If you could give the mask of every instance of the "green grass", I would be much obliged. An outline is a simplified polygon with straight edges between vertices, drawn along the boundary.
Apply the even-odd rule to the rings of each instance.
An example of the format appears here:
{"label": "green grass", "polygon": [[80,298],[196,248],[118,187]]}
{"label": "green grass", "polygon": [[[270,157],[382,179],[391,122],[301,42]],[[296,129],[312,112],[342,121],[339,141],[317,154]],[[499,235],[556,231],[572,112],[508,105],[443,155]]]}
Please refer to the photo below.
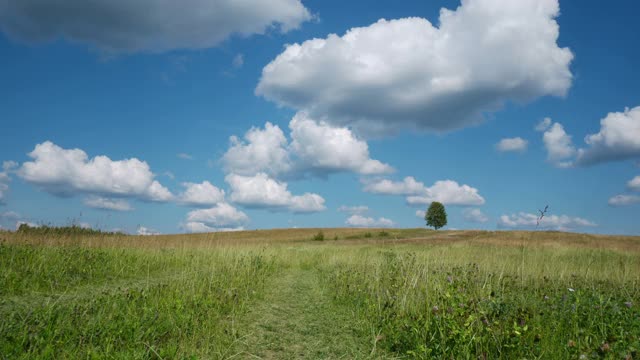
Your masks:
{"label": "green grass", "polygon": [[[129,255],[118,251],[89,250],[74,248],[46,248],[14,249],[11,245],[9,251],[3,250],[3,256],[10,252],[13,260],[2,268],[4,283],[13,293],[9,296],[3,294],[0,303],[0,354],[8,358],[146,358],[223,357],[234,341],[232,334],[228,333],[229,322],[245,310],[246,302],[263,294],[265,282],[276,269],[274,257],[258,252],[232,251],[201,252],[176,250],[168,251],[129,251]],[[90,264],[86,256],[76,256],[96,251],[95,266],[102,271],[82,271],[77,269]],[[49,280],[34,282],[34,288],[24,286],[29,283],[19,276],[4,276],[6,273],[24,274],[26,279],[37,279],[39,274]],[[45,274],[48,264],[52,273]],[[56,282],[55,286],[47,287],[52,281]]]}
{"label": "green grass", "polygon": [[167,267],[178,268],[186,262],[180,257],[161,256],[157,254],[126,249],[91,249],[76,247],[57,247],[47,248],[28,246],[10,246],[0,244],[0,266],[3,270],[0,274],[0,296],[6,296],[21,295],[36,292],[52,293],[61,292],[82,285],[118,279],[135,278],[140,276],[139,272],[142,268],[147,273],[154,275]]}
{"label": "green grass", "polygon": [[622,358],[636,354],[640,346],[640,312],[638,306],[640,287],[638,280],[638,256],[587,250],[526,252],[524,260],[528,267],[520,272],[521,252],[517,249],[486,248],[465,246],[427,249],[410,249],[361,252],[357,257],[337,254],[323,266],[324,281],[331,287],[337,302],[357,310],[360,319],[369,319],[369,326],[375,328],[381,339],[379,346],[410,358],[447,358],[452,354],[456,359],[575,358],[584,355],[588,358]]}
{"label": "green grass", "polygon": [[34,359],[119,358],[126,359],[237,359],[348,358],[563,359],[638,358],[640,346],[640,239],[632,237],[607,237],[578,234],[509,232],[439,232],[416,229],[285,229],[218,234],[143,237],[96,234],[88,235],[0,233],[0,358]]}
{"label": "green grass", "polygon": [[319,281],[317,271],[311,268],[293,267],[281,274],[271,283],[267,296],[253,306],[238,328],[238,343],[235,354],[243,358],[280,359],[324,359],[347,358],[351,359],[392,358],[390,354],[375,352],[364,322],[354,319],[351,309],[346,305],[339,305],[334,302],[329,290]]}

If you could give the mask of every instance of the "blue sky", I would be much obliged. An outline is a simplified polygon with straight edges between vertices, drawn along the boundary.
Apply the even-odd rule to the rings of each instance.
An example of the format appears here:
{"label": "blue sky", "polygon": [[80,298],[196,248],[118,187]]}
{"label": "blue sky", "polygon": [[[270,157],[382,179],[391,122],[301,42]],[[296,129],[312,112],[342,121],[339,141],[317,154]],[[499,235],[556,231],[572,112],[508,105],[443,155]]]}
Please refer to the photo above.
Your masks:
{"label": "blue sky", "polygon": [[640,51],[635,45],[640,27],[634,16],[638,6],[630,0],[609,1],[605,12],[597,1],[530,0],[518,2],[498,0],[374,2],[354,1],[254,0],[249,7],[236,8],[233,1],[192,0],[180,9],[154,2],[93,2],[92,8],[74,0],[56,8],[36,0],[22,0],[0,5],[0,160],[5,162],[0,174],[0,226],[11,229],[19,222],[62,224],[84,223],[105,229],[166,233],[288,227],[384,226],[411,227],[425,226],[418,213],[432,201],[443,201],[449,213],[449,228],[511,229],[534,228],[537,209],[550,205],[543,228],[599,233],[640,234],[640,74],[635,67]]}

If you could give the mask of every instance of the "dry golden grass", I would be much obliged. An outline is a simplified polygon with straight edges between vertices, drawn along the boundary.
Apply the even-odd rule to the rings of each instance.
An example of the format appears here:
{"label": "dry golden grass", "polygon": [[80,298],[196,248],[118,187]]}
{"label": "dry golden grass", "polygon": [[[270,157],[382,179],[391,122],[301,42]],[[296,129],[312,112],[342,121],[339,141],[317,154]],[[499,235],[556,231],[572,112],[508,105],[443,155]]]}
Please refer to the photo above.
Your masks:
{"label": "dry golden grass", "polygon": [[[361,245],[365,244],[387,246],[407,244],[420,245],[450,245],[454,244],[485,245],[515,247],[523,246],[530,247],[555,248],[568,247],[609,250],[638,253],[640,249],[640,236],[599,235],[548,231],[481,231],[477,230],[445,231],[436,231],[418,228],[414,229],[367,229],[345,228],[302,228],[300,229],[279,229],[193,234],[158,235],[154,236],[114,235],[82,236],[37,236],[6,232],[0,233],[0,241],[9,244],[25,244],[49,246],[72,246],[118,248],[122,247],[155,249],[162,248],[202,248],[253,245],[273,246],[305,243],[310,244]],[[324,233],[324,241],[313,241],[314,236],[320,232]]]}
{"label": "dry golden grass", "polygon": [[640,252],[640,236],[603,235],[547,231],[488,231],[467,230],[463,231],[443,231],[423,237],[402,239],[397,243],[407,243],[440,245],[449,245],[455,243],[464,244],[518,247],[523,246],[534,248],[560,248],[565,247],[610,250],[625,252]]}
{"label": "dry golden grass", "polygon": [[[330,241],[336,237],[340,240],[356,237],[364,237],[367,233],[376,238],[383,229],[324,228],[305,228],[303,229],[283,229],[255,230],[194,234],[155,235],[149,236],[118,235],[76,236],[62,236],[58,234],[50,236],[37,236],[29,234],[23,234],[8,232],[0,232],[0,241],[10,244],[24,244],[54,246],[66,246],[70,245],[92,247],[121,247],[144,248],[180,248],[185,247],[192,248],[240,245],[265,245],[288,244],[301,242],[312,241],[314,236],[320,232],[324,233],[325,241]],[[431,231],[420,229],[407,229],[405,230],[387,230],[391,236],[424,236]]]}

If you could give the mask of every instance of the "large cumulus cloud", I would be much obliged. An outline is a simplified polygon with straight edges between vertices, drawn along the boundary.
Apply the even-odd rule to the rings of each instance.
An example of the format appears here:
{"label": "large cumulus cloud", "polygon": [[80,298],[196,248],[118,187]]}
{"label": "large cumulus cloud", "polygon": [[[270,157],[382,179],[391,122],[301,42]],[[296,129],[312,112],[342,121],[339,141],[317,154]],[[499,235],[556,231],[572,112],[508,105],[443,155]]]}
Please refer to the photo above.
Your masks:
{"label": "large cumulus cloud", "polygon": [[322,40],[318,38],[287,46],[283,52],[264,68],[256,93],[279,104],[308,111],[312,116],[340,125],[351,125],[368,134],[404,127],[441,131],[457,129],[482,121],[484,113],[496,110],[508,101],[526,102],[545,95],[564,96],[573,82],[569,66],[574,56],[569,49],[558,47],[559,26],[555,19],[559,13],[558,0],[464,0],[456,10],[441,9],[438,27],[423,18],[406,18],[388,21],[383,19],[367,27],[353,28],[342,36],[332,34]]}
{"label": "large cumulus cloud", "polygon": [[543,141],[548,153],[548,160],[558,167],[589,166],[609,162],[620,161],[640,158],[640,105],[631,109],[627,108],[621,112],[612,112],[600,120],[600,130],[594,134],[588,134],[584,139],[585,147],[577,148],[573,145],[572,136],[566,133],[561,123],[546,123],[548,127],[543,135]]}
{"label": "large cumulus cloud", "polygon": [[303,22],[310,19],[311,15],[299,0],[135,0],[70,0],[60,1],[38,0],[0,0],[0,28],[12,38],[30,42],[47,41],[62,37],[71,41],[89,44],[103,51],[112,53],[149,52],[161,52],[176,49],[195,49],[215,46],[233,34],[243,35],[260,34],[275,26],[284,32],[297,27]]}
{"label": "large cumulus cloud", "polygon": [[211,232],[218,231],[241,230],[249,220],[248,216],[243,212],[238,210],[234,207],[227,203],[222,202],[211,208],[207,209],[199,209],[191,211],[187,214],[186,223],[182,225],[183,229],[189,232]]}
{"label": "large cumulus cloud", "polygon": [[49,141],[36,145],[33,151],[28,154],[32,161],[25,162],[17,171],[17,175],[26,181],[39,187],[47,192],[59,196],[71,196],[77,194],[83,194],[114,197],[128,197],[148,201],[166,202],[173,199],[171,192],[157,181],[148,164],[144,161],[134,158],[115,161],[106,156],[97,156],[93,158],[89,158],[86,152],[80,149],[65,149]]}
{"label": "large cumulus cloud", "polygon": [[289,211],[295,213],[310,213],[322,211],[326,209],[324,205],[325,200],[320,195],[313,193],[305,193],[302,195],[293,195],[288,189],[288,184],[271,178],[266,173],[259,173],[254,176],[243,176],[235,174],[228,174],[225,179],[232,191],[230,197],[231,201],[237,204],[250,208],[262,208],[274,211]]}
{"label": "large cumulus cloud", "polygon": [[579,150],[577,156],[577,163],[580,165],[590,165],[604,162],[636,158],[640,158],[640,106],[630,109],[626,109],[622,112],[614,112],[610,113],[604,118],[600,122],[601,127],[598,133],[587,135],[585,138],[585,142],[589,147]]}
{"label": "large cumulus cloud", "polygon": [[298,112],[289,123],[291,143],[279,126],[267,122],[263,129],[252,127],[244,136],[244,141],[235,136],[230,137],[230,147],[222,158],[225,172],[251,176],[262,172],[274,177],[298,178],[308,174],[324,177],[331,173],[344,172],[352,172],[364,175],[385,174],[393,172],[393,167],[376,159],[371,158],[367,142],[359,138],[347,127],[335,127],[323,121],[316,121],[303,112]]}

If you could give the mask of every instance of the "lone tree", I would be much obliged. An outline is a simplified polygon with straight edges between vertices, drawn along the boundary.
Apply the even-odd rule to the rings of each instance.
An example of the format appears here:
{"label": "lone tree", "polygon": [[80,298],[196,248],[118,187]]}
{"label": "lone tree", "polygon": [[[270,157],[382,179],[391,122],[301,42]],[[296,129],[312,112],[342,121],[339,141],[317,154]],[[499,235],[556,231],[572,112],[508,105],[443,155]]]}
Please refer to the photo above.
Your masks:
{"label": "lone tree", "polygon": [[425,215],[425,219],[427,223],[427,226],[431,226],[437,230],[447,224],[447,216],[444,205],[439,202],[432,202],[429,207]]}

